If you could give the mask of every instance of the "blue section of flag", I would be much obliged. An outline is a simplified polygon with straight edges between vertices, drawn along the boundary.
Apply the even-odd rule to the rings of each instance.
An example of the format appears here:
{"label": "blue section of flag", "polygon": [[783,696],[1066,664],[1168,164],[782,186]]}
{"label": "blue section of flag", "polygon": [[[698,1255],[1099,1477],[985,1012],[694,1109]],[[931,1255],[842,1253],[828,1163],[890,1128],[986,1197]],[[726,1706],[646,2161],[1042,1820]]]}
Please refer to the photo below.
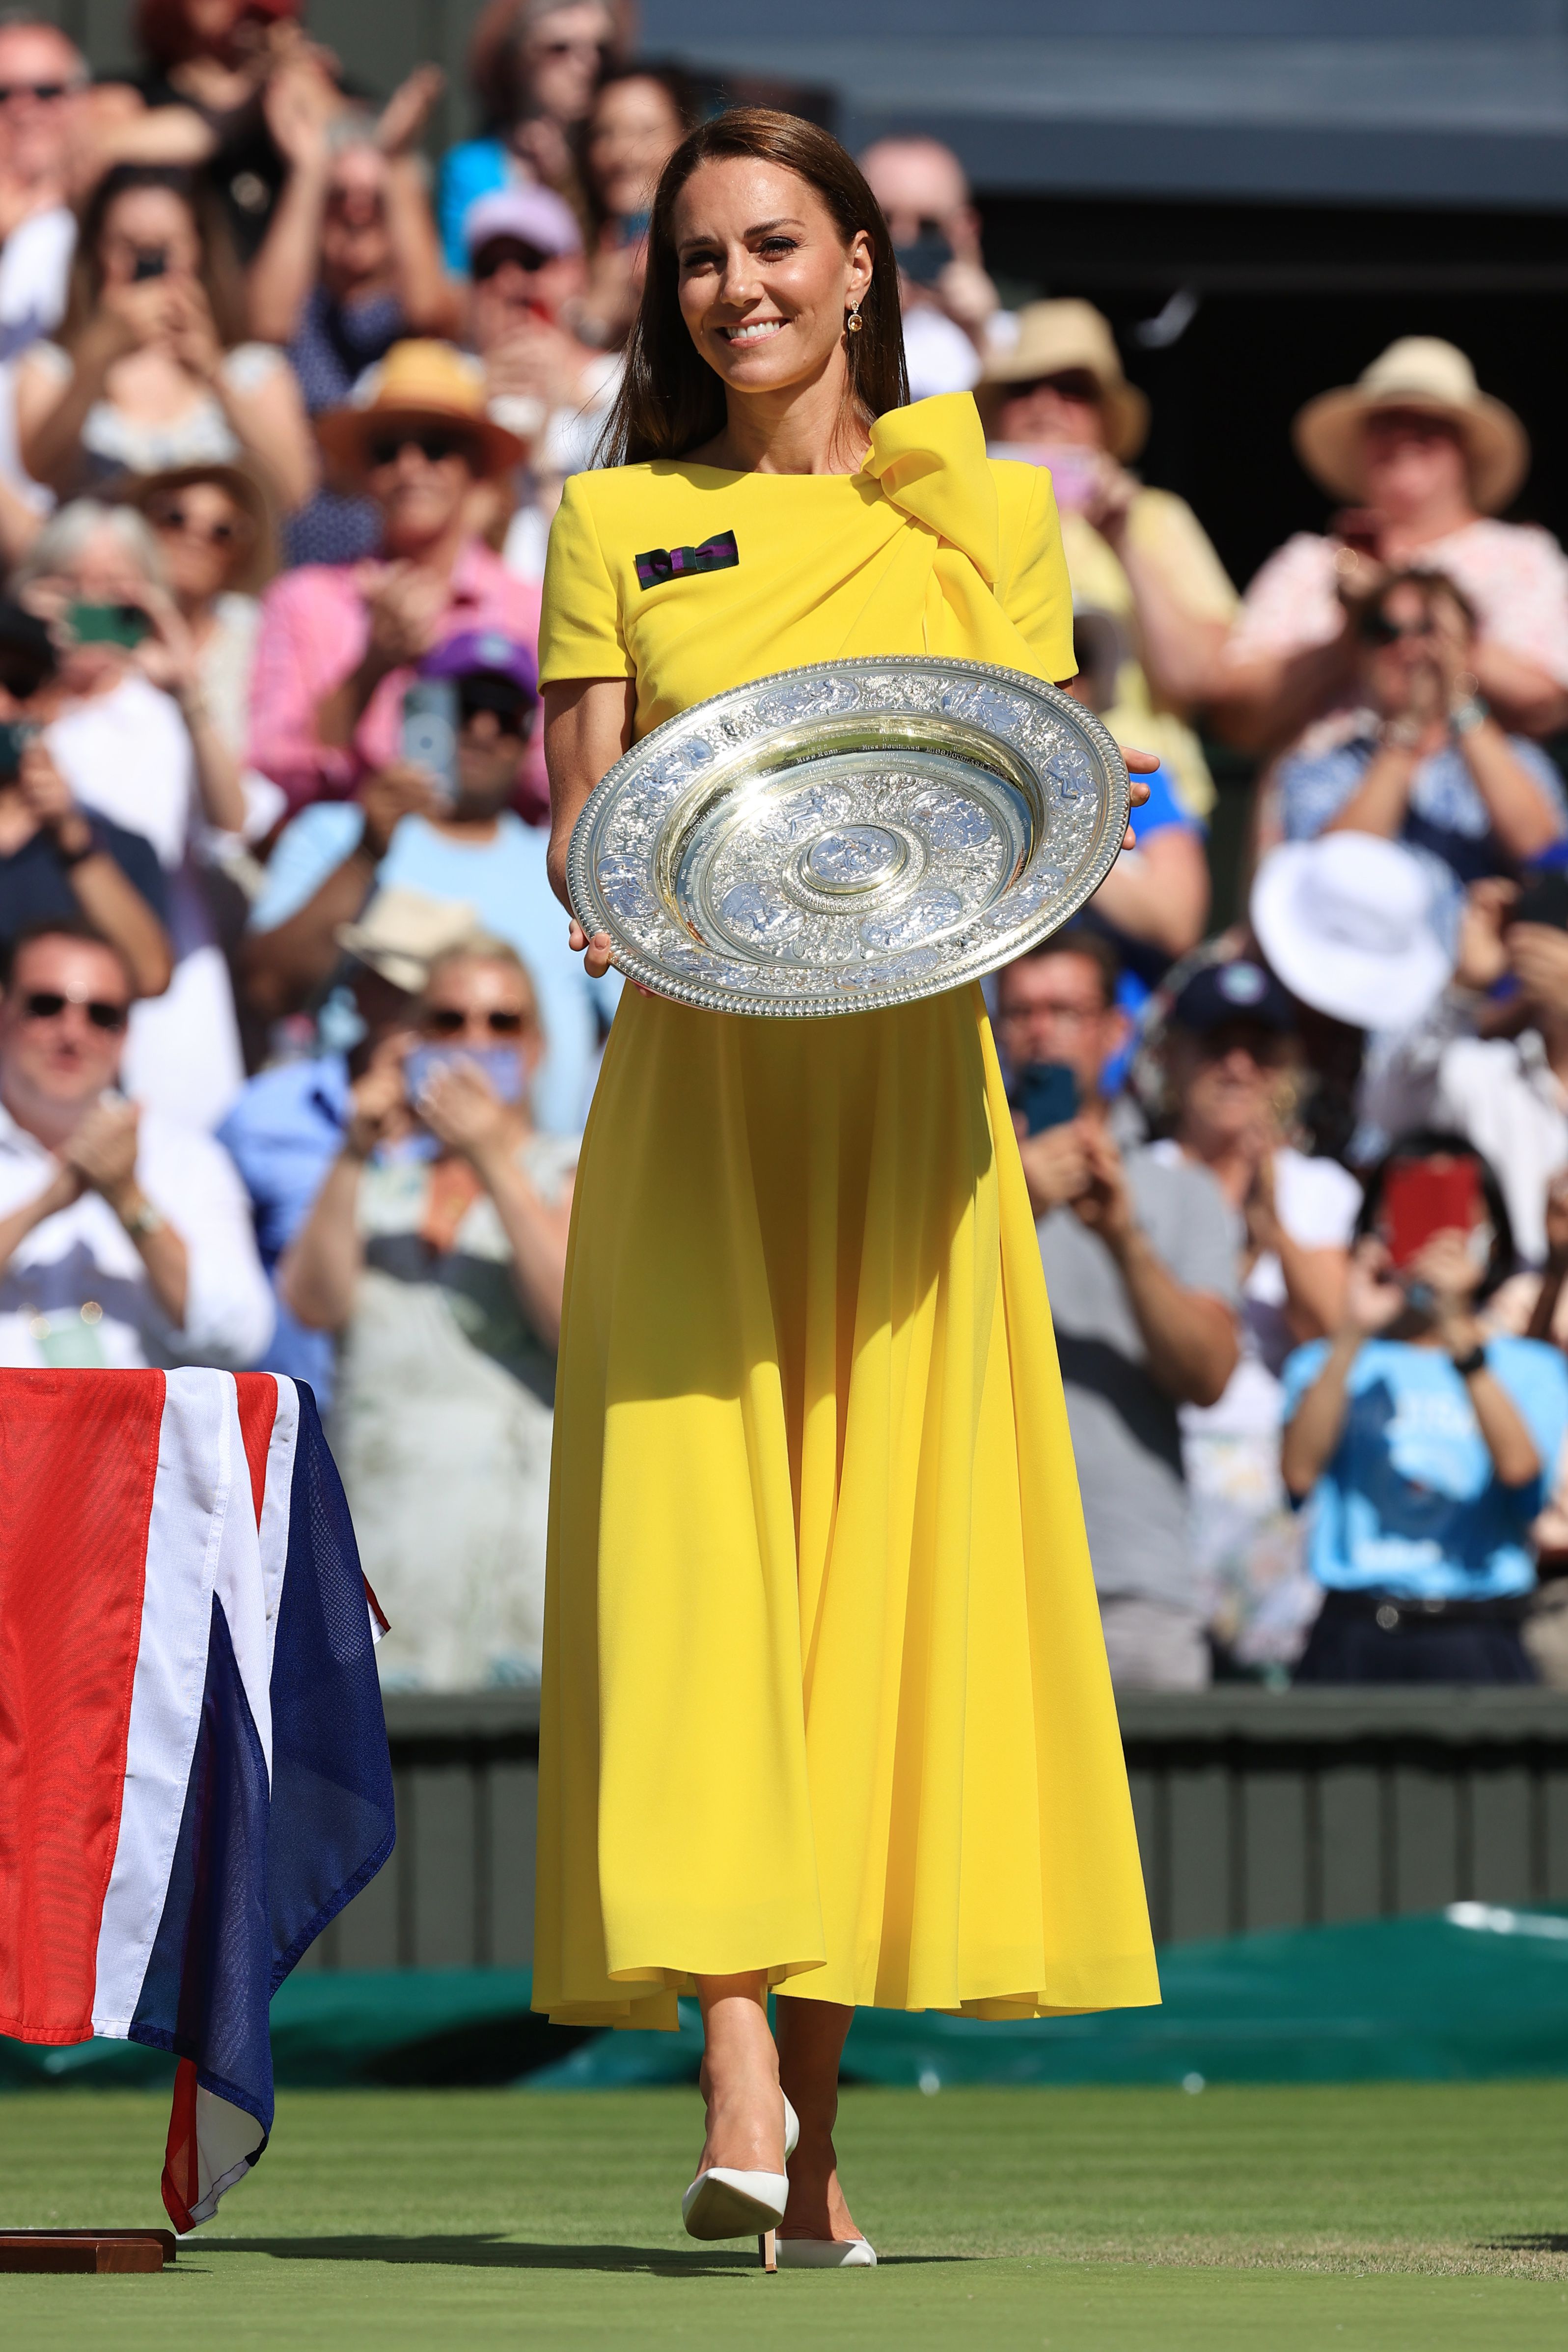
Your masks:
{"label": "blue section of flag", "polygon": [[267,1914],[268,1794],[266,1764],[220,1602],[214,1595],[202,1713],[162,1915],[129,2038],[194,2061],[201,2086],[246,2111],[268,2132],[273,2115],[273,2076],[267,2016],[272,1956]]}
{"label": "blue section of flag", "polygon": [[271,1990],[276,1989],[318,1935],[389,1857],[395,1835],[392,1772],[363,1578],[346,1497],[308,1386],[298,1382],[299,1429],[293,1476],[287,1559],[272,1667],[273,1780],[267,1864],[273,1954]]}
{"label": "blue section of flag", "polygon": [[287,1550],[271,1671],[272,1787],[221,1604],[214,1595],[202,1713],[167,1896],[129,2038],[194,2061],[199,2084],[249,2114],[268,2133],[273,2117],[273,2079],[267,2014],[269,1997],[323,1927],[383,1864],[395,1836],[391,1769],[363,1579],[346,1501],[309,1391],[301,1384]]}

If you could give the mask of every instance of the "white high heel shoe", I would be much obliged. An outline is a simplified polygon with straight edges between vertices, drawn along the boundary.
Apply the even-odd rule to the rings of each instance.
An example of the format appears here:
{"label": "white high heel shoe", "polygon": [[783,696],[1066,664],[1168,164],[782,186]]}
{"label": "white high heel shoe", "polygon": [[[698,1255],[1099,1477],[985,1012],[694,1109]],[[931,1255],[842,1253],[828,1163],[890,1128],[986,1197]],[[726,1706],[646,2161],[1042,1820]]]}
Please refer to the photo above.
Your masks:
{"label": "white high heel shoe", "polygon": [[846,2241],[779,2237],[775,2241],[778,2267],[843,2268],[877,2266],[877,2258],[873,2247],[863,2238]]}
{"label": "white high heel shoe", "polygon": [[[688,2235],[708,2241],[758,2235],[776,2230],[789,2201],[788,2174],[716,2167],[697,2174],[682,2200],[683,2221]],[[784,2098],[786,2163],[799,2141],[799,2122],[788,2097]]]}

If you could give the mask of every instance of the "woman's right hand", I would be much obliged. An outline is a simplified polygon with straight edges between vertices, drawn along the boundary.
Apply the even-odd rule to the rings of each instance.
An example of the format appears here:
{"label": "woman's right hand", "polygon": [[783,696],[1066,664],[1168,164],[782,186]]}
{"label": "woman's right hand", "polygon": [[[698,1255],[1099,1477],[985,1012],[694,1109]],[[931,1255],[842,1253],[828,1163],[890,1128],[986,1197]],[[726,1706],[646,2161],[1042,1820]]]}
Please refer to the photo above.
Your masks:
{"label": "woman's right hand", "polygon": [[175,305],[171,299],[171,282],[165,278],[104,286],[82,346],[89,363],[104,371],[129,354],[168,339],[175,324]]}
{"label": "woman's right hand", "polygon": [[389,1135],[400,1114],[406,1109],[406,1087],[402,1062],[413,1041],[408,1036],[385,1039],[371,1058],[371,1066],[351,1088],[350,1116],[345,1135],[345,1150],[353,1159],[364,1160]]}
{"label": "woman's right hand", "polygon": [[1352,1254],[1345,1296],[1343,1335],[1367,1339],[1388,1328],[1406,1307],[1407,1300],[1405,1288],[1396,1278],[1386,1245],[1374,1235],[1364,1236]]}

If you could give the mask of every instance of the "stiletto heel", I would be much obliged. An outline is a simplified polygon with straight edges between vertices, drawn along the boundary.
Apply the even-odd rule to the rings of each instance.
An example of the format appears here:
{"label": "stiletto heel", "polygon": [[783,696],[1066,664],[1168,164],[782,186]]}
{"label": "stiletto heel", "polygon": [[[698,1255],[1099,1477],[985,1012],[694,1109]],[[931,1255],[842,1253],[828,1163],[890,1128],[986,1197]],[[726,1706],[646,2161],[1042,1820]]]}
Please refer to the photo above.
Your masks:
{"label": "stiletto heel", "polygon": [[[764,2237],[774,2231],[785,2214],[789,2192],[789,2175],[716,2166],[697,2175],[682,2199],[682,2214],[685,2230],[692,2237],[708,2241],[753,2235]],[[785,2126],[784,2145],[786,2163],[799,2143],[799,2121],[787,2097],[783,2100]]]}

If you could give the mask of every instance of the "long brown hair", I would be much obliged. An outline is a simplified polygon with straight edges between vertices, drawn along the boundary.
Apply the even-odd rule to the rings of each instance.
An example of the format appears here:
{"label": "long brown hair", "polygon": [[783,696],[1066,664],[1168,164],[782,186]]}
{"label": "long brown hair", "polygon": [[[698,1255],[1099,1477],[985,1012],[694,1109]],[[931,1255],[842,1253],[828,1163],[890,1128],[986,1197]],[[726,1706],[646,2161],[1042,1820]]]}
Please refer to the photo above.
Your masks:
{"label": "long brown hair", "polygon": [[58,340],[70,352],[97,309],[103,285],[98,248],[108,211],[119,196],[131,189],[158,188],[172,193],[192,215],[202,253],[198,273],[222,346],[229,351],[249,338],[248,316],[244,278],[219,197],[202,173],[183,167],[152,164],[120,164],[102,175],[80,213],[67,310]]}
{"label": "long brown hair", "polygon": [[657,184],[650,223],[646,281],[628,345],[622,383],[599,447],[603,463],[624,464],[682,457],[721,433],[727,411],[722,380],[695,346],[680,310],[672,215],[681,190],[698,166],[717,159],[750,158],[779,165],[800,177],[821,196],[846,247],[862,231],[872,247],[873,276],[860,307],[862,331],[846,337],[849,401],[867,422],[909,401],[896,268],[889,230],[872,191],[852,158],[827,131],[802,118],[758,107],[733,110],[694,131],[670,156]]}

